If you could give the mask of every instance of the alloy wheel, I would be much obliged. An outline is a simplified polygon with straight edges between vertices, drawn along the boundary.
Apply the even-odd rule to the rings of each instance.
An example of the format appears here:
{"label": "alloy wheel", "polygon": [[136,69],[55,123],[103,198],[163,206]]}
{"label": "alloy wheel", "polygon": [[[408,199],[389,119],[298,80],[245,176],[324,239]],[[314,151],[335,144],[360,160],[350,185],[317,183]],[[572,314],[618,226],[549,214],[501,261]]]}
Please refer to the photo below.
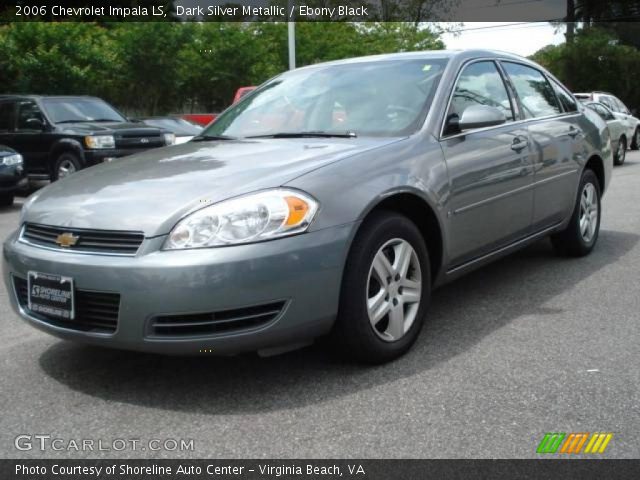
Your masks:
{"label": "alloy wheel", "polygon": [[76,168],[73,162],[70,160],[64,159],[60,164],[58,168],[58,175],[57,175],[59,179],[64,178],[76,172]]}
{"label": "alloy wheel", "polygon": [[599,208],[597,194],[595,186],[591,183],[586,183],[581,194],[580,211],[579,224],[581,236],[585,242],[589,243],[593,238],[598,226],[598,210]]}
{"label": "alloy wheel", "polygon": [[369,320],[374,331],[382,340],[389,342],[397,341],[407,333],[416,319],[422,295],[422,277],[419,259],[416,252],[409,242],[399,238],[395,238],[388,241],[380,248],[374,257],[369,273],[367,285],[367,309]]}

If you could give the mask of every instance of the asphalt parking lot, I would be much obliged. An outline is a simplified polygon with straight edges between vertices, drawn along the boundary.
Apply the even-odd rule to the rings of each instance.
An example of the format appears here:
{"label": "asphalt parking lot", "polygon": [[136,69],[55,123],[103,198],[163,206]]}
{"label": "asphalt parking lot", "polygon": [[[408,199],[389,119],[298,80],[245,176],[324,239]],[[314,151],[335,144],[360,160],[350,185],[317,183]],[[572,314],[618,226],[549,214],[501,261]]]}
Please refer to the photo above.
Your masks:
{"label": "asphalt parking lot", "polygon": [[[176,358],[97,349],[59,341],[26,325],[11,311],[5,289],[0,290],[0,458],[130,457],[259,458],[287,457],[388,458],[536,457],[535,449],[546,432],[613,432],[605,457],[640,458],[640,221],[640,152],[630,152],[625,165],[617,168],[605,201],[599,244],[591,256],[581,259],[565,259],[555,256],[548,241],[543,241],[434,292],[429,319],[411,353],[391,364],[373,368],[341,363],[316,346],[266,360],[252,356]],[[100,439],[109,447],[115,439],[194,439],[193,451],[134,451],[16,450],[13,439],[20,434],[43,434],[68,440]],[[18,199],[13,208],[0,210],[0,237],[4,238],[16,227],[22,200]]]}

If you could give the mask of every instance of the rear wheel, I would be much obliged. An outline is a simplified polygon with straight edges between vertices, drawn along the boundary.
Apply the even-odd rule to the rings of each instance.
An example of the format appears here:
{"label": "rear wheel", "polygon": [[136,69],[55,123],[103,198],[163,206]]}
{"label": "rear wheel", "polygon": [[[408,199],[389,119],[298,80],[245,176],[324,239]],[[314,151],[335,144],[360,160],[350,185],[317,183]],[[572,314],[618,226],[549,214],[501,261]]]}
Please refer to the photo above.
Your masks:
{"label": "rear wheel", "polygon": [[636,128],[635,132],[634,133],[630,147],[632,150],[636,150],[640,149],[640,128]]}
{"label": "rear wheel", "polygon": [[601,213],[600,192],[599,182],[593,170],[587,169],[582,176],[574,209],[571,219],[565,230],[553,235],[551,239],[554,247],[560,254],[571,256],[583,256],[589,254],[595,246],[599,233]]}
{"label": "rear wheel", "polygon": [[619,140],[618,146],[614,156],[614,165],[620,165],[624,164],[626,156],[627,145],[625,137],[621,137]]}
{"label": "rear wheel", "polygon": [[66,177],[72,174],[81,169],[81,164],[79,159],[77,155],[73,153],[69,152],[64,152],[58,157],[54,166],[53,176],[53,180],[58,180]]}
{"label": "rear wheel", "polygon": [[383,363],[404,354],[411,346],[417,337],[423,323],[430,296],[430,266],[426,244],[418,228],[405,216],[392,212],[375,212],[360,229],[347,260],[341,293],[338,318],[332,334],[334,342],[346,356],[368,363]]}

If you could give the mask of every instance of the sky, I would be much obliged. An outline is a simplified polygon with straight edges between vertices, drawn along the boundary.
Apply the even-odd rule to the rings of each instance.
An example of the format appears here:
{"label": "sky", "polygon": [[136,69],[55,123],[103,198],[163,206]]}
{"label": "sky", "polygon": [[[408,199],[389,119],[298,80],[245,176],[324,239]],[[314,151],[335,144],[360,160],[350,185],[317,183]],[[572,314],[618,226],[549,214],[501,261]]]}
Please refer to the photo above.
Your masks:
{"label": "sky", "polygon": [[448,49],[485,48],[505,51],[524,56],[529,56],[548,44],[558,44],[564,42],[564,27],[558,28],[546,22],[525,23],[521,22],[465,22],[461,25],[458,24],[454,27],[458,33],[447,33],[442,37]]}

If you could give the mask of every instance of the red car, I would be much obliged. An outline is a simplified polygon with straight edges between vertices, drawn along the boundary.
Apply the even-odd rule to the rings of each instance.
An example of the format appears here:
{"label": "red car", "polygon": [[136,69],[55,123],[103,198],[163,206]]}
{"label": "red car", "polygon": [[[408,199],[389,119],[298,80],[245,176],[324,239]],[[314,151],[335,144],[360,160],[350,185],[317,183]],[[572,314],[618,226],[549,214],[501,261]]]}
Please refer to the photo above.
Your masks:
{"label": "red car", "polygon": [[[191,122],[199,124],[205,126],[214,121],[218,114],[212,113],[193,113],[191,114],[182,114],[181,117]],[[240,99],[258,87],[252,86],[247,86],[245,87],[240,87],[236,92],[233,99],[233,104],[237,103]]]}
{"label": "red car", "polygon": [[181,117],[189,121],[200,125],[205,126],[212,122],[218,115],[214,113],[194,113],[192,114],[182,114]]}
{"label": "red car", "polygon": [[243,97],[249,93],[257,88],[256,86],[245,86],[247,87],[242,87],[237,90],[234,97],[233,101],[234,105],[236,103]]}

